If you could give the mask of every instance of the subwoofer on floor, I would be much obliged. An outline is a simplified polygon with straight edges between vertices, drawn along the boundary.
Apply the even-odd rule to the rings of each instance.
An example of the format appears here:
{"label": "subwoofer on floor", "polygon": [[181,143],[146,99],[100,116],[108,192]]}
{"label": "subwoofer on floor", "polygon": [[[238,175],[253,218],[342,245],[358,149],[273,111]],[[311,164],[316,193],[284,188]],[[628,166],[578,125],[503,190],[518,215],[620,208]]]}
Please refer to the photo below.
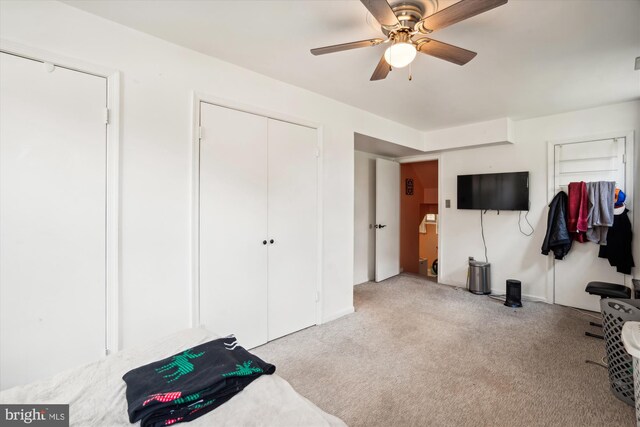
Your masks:
{"label": "subwoofer on floor", "polygon": [[506,281],[506,299],[504,305],[510,307],[522,307],[521,296],[521,282],[517,280],[510,279]]}

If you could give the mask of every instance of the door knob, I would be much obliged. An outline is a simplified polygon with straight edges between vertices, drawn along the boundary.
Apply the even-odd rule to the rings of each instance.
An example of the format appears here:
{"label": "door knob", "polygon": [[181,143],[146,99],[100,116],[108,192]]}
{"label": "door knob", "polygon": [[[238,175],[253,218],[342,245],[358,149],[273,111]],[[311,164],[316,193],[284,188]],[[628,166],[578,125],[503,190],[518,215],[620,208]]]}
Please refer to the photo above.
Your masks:
{"label": "door knob", "polygon": [[375,228],[381,229],[387,226],[382,224],[377,224],[376,223]]}
{"label": "door knob", "polygon": [[267,244],[267,240],[263,240],[262,244],[263,242],[263,245],[265,245]]}
{"label": "door knob", "polygon": [[272,239],[268,242],[271,244],[275,243],[274,242],[274,240]]}

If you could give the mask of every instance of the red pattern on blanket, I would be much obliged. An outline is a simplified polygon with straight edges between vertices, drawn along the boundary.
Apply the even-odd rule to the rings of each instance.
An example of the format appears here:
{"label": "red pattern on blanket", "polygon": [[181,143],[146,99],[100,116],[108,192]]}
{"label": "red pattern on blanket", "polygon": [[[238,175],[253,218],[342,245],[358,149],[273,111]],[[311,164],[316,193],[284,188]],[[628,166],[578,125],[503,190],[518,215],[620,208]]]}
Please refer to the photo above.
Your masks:
{"label": "red pattern on blanket", "polygon": [[154,400],[156,400],[163,403],[170,402],[181,397],[182,393],[182,392],[179,391],[177,392],[160,393],[158,394],[150,395],[148,399],[143,402],[143,406],[145,406],[150,402]]}

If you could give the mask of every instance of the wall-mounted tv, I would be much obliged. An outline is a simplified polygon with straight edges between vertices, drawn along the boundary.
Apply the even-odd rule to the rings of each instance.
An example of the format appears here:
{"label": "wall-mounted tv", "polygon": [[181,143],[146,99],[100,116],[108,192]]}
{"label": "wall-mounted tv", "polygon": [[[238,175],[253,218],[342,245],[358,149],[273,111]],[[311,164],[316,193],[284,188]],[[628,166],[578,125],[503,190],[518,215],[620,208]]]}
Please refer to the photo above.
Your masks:
{"label": "wall-mounted tv", "polygon": [[529,210],[529,172],[515,172],[511,173],[480,174],[474,175],[457,175],[457,209],[502,210],[510,210],[525,211]]}

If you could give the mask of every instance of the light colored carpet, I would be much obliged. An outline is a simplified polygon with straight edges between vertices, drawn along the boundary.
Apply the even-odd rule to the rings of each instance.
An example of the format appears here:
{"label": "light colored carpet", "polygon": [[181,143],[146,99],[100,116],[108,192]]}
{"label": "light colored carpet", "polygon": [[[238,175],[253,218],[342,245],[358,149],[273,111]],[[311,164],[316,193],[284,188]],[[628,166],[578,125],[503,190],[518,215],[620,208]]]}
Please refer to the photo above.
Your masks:
{"label": "light colored carpet", "polygon": [[525,308],[511,310],[495,300],[402,274],[379,284],[367,283],[355,287],[355,313],[324,325],[310,328],[269,343],[254,350],[256,354],[277,366],[277,372],[292,384],[294,388],[324,410],[341,418],[351,426],[629,426],[635,425],[634,409],[615,398],[609,390],[606,368],[584,363],[585,359],[600,360],[604,353],[604,342],[583,336],[589,317],[564,307],[525,302]]}

